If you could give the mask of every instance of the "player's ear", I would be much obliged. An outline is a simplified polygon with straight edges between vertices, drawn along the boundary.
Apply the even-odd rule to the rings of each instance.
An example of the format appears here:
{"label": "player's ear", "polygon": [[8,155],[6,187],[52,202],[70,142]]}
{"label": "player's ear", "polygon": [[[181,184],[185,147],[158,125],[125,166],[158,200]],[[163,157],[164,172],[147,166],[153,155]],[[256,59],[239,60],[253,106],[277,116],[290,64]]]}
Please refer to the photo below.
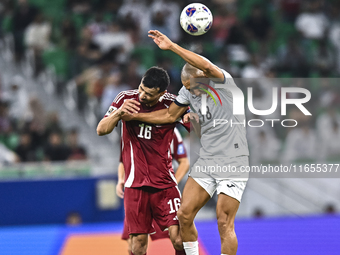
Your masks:
{"label": "player's ear", "polygon": [[162,96],[168,91],[166,90],[162,92],[161,91],[160,96]]}

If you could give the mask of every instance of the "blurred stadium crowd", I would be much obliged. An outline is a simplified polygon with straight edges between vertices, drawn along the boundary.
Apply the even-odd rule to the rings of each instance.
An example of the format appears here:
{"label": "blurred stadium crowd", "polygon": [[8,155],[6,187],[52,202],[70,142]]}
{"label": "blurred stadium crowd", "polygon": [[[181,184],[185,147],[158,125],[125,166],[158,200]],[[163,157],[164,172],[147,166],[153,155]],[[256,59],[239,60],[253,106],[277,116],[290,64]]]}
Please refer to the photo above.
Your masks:
{"label": "blurred stadium crowd", "polygon": [[[183,61],[170,52],[159,51],[147,35],[148,29],[158,29],[178,44],[202,54],[240,80],[236,82],[244,91],[251,85],[254,90],[254,106],[258,109],[268,109],[271,104],[271,87],[290,86],[307,88],[313,95],[307,107],[314,115],[308,118],[295,109],[289,109],[287,118],[299,120],[299,127],[290,130],[279,126],[272,129],[249,129],[248,134],[253,163],[266,162],[284,162],[300,160],[328,159],[340,156],[340,116],[339,112],[340,90],[337,79],[340,75],[340,2],[336,0],[238,0],[223,0],[201,1],[209,7],[215,17],[211,31],[200,37],[189,36],[178,26],[181,9],[192,1],[173,0],[48,0],[3,0],[0,4],[0,33],[2,37],[9,33],[13,34],[16,63],[21,63],[27,49],[34,52],[36,76],[49,65],[54,66],[58,79],[58,85],[62,91],[67,81],[74,80],[78,91],[78,111],[82,111],[91,97],[98,101],[97,117],[101,118],[119,91],[137,88],[143,73],[154,64],[167,69],[171,79],[169,91],[176,94],[181,86],[180,74]],[[64,144],[60,135],[65,132],[59,124],[56,113],[44,114],[37,98],[30,98],[20,92],[24,82],[14,77],[10,84],[1,87],[0,124],[1,143],[8,149],[15,151],[20,161],[33,161],[54,158],[48,154],[53,143],[71,147],[74,130],[69,132],[69,145]],[[33,149],[34,155],[25,155],[27,142]],[[81,154],[86,157],[85,149],[80,148]],[[63,156],[64,160],[71,157],[71,153]],[[290,93],[291,98],[300,96]],[[262,118],[249,115],[248,118]]]}

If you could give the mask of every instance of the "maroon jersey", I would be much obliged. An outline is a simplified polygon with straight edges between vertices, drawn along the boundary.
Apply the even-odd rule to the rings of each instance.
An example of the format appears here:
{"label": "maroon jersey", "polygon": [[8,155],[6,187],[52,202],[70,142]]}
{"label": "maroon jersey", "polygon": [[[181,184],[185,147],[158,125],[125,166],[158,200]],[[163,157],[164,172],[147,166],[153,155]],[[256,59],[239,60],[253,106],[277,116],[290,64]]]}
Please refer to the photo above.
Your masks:
{"label": "maroon jersey", "polygon": [[170,145],[171,154],[174,160],[178,161],[178,159],[187,157],[187,155],[184,144],[183,145],[183,140],[181,135],[177,128],[175,128],[174,131],[173,139]]}
{"label": "maroon jersey", "polygon": [[[165,189],[177,185],[172,166],[172,159],[170,151],[170,145],[176,123],[157,125],[136,121],[122,121],[122,160],[125,170],[125,187],[130,188],[134,188],[146,186],[153,187],[159,189]],[[149,108],[145,104],[141,103],[139,112],[150,112],[168,108],[173,101],[175,100],[176,96],[166,92],[155,105]],[[125,100],[130,99],[138,101],[138,90],[128,90],[118,94],[105,116],[106,117],[114,110],[119,109]]]}

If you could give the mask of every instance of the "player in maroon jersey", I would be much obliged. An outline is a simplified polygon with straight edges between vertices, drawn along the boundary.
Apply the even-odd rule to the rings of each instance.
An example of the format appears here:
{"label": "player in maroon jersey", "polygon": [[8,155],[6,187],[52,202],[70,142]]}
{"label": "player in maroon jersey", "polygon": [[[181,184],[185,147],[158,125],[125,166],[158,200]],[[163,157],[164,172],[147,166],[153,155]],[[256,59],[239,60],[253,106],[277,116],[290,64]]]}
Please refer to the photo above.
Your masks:
{"label": "player in maroon jersey", "polygon": [[[148,238],[148,234],[154,232],[152,220],[156,221],[161,230],[168,228],[170,237],[177,254],[185,254],[179,232],[178,221],[176,213],[180,204],[180,195],[171,162],[170,145],[176,123],[160,125],[155,125],[138,121],[122,122],[122,159],[125,169],[125,191],[124,197],[125,215],[132,246],[132,254],[137,255],[146,254]],[[157,67],[151,67],[144,75],[138,89],[120,92],[116,97],[105,116],[99,123],[97,129],[97,135],[110,134],[125,114],[132,114],[138,112],[150,112],[168,108],[170,104],[174,101],[176,96],[165,92],[170,82],[168,74],[164,69]]]}
{"label": "player in maroon jersey", "polygon": [[[170,148],[171,154],[174,160],[176,160],[178,164],[177,170],[175,172],[175,178],[179,184],[189,169],[189,161],[187,157],[185,146],[184,146],[182,137],[180,133],[177,128],[175,128],[172,143],[171,141]],[[118,168],[118,182],[116,188],[116,193],[120,198],[124,198],[124,182],[125,172],[121,157],[120,158],[120,162]],[[168,231],[162,231],[155,221],[153,221],[153,226],[156,232],[150,235],[152,242],[160,239],[169,238],[169,234]],[[124,220],[124,226],[122,235],[122,239],[127,240],[128,244],[128,254],[131,254],[131,243],[128,232],[127,224]]]}

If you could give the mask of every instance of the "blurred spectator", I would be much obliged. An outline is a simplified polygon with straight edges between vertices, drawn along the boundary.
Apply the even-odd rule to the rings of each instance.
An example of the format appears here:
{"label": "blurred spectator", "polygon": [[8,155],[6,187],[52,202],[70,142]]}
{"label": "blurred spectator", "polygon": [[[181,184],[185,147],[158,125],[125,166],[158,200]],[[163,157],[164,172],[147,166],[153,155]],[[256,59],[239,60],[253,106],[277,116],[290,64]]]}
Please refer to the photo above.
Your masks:
{"label": "blurred spectator", "polygon": [[180,28],[178,25],[178,18],[180,15],[180,9],[177,3],[173,1],[167,0],[161,0],[159,1],[154,1],[150,8],[151,12],[150,17],[151,21],[150,26],[146,31],[140,31],[144,34],[142,36],[146,37],[148,30],[152,29],[153,30],[158,30],[163,33],[167,35],[173,42],[178,42],[180,38]]}
{"label": "blurred spectator", "polygon": [[132,88],[128,86],[123,83],[122,82],[122,75],[120,71],[117,71],[109,76],[107,79],[107,82],[105,86],[102,94],[101,103],[101,117],[104,115],[107,110],[108,107],[119,93],[122,91],[131,89]]}
{"label": "blurred spectator", "polygon": [[24,38],[26,46],[34,51],[35,57],[35,75],[39,74],[43,67],[42,61],[41,57],[44,50],[48,49],[50,46],[51,24],[47,21],[46,21],[41,13],[38,13],[35,17],[34,21],[26,28],[25,33],[25,38]]}
{"label": "blurred spectator", "polygon": [[8,113],[9,111],[8,103],[4,101],[0,101],[0,134],[2,134],[9,133],[11,130],[11,121]]}
{"label": "blurred spectator", "polygon": [[259,78],[264,77],[264,73],[260,65],[260,63],[259,56],[254,54],[251,58],[251,62],[246,65],[241,72],[241,77],[244,78]]}
{"label": "blurred spectator", "polygon": [[21,60],[22,57],[24,52],[24,33],[26,29],[31,23],[34,19],[37,13],[37,9],[33,6],[29,4],[27,0],[18,0],[16,9],[15,10],[13,14],[12,22],[14,39],[15,41],[15,45],[16,61]]}
{"label": "blurred spectator", "polygon": [[9,90],[5,91],[3,98],[5,100],[9,103],[9,114],[12,118],[20,120],[27,120],[27,119],[30,115],[29,104],[29,100],[27,92],[24,87],[24,79],[19,75],[15,75],[11,81]]}
{"label": "blurred spectator", "polygon": [[316,124],[316,128],[318,135],[321,140],[326,140],[326,137],[334,132],[334,127],[340,126],[340,115],[339,113],[334,106],[327,107],[327,111],[321,114],[317,117]]}
{"label": "blurred spectator", "polygon": [[9,150],[6,146],[1,143],[0,144],[0,167],[4,165],[8,165],[19,161],[19,157],[13,151]]}
{"label": "blurred spectator", "polygon": [[58,112],[55,111],[53,112],[48,113],[46,127],[46,135],[47,137],[51,135],[49,134],[56,133],[61,134],[62,136],[63,129],[61,124],[60,121]]}
{"label": "blurred spectator", "polygon": [[271,31],[271,22],[260,5],[257,5],[253,7],[250,17],[247,18],[245,22],[245,26],[247,33],[248,37],[252,40],[260,41],[260,42],[264,43],[268,41]]}
{"label": "blurred spectator", "polygon": [[82,224],[82,218],[79,212],[77,212],[73,211],[75,212],[70,212],[67,216],[66,220],[66,224],[69,226],[77,226],[81,224]]}
{"label": "blurred spectator", "polygon": [[284,20],[291,23],[295,22],[295,20],[299,13],[301,8],[302,2],[302,0],[280,0],[280,7],[282,11]]}
{"label": "blurred spectator", "polygon": [[69,148],[62,143],[62,137],[61,133],[55,131],[51,133],[50,134],[48,138],[48,143],[45,148],[44,150],[45,160],[50,161],[63,161],[68,159],[69,155]]}
{"label": "blurred spectator", "polygon": [[20,135],[20,142],[18,146],[16,147],[15,151],[19,157],[20,161],[23,162],[32,162],[37,160],[36,152],[33,146],[32,145],[32,138],[30,134],[31,133],[25,132]]}
{"label": "blurred spectator", "polygon": [[46,116],[45,111],[41,103],[38,98],[34,97],[32,99],[31,97],[29,104],[30,108],[29,110],[32,115],[30,119],[27,124],[28,125],[28,129],[31,135],[32,139],[32,147],[36,149],[44,145],[45,138],[46,124]]}
{"label": "blurred spectator", "polygon": [[323,133],[322,137],[319,142],[320,146],[320,150],[319,155],[320,159],[324,160],[328,158],[334,158],[338,159],[340,156],[340,142],[339,144],[340,138],[340,126],[338,121],[334,120],[331,124],[331,127],[328,129],[332,129],[329,131],[331,132]]}
{"label": "blurred spectator", "polygon": [[129,14],[121,18],[119,21],[121,25],[124,29],[124,31],[128,33],[131,39],[133,44],[138,44],[138,43],[140,40],[140,34],[141,32],[139,28],[139,24],[133,18],[130,13]]}
{"label": "blurred spectator", "polygon": [[138,29],[135,33],[139,34],[145,41],[149,38],[144,34],[147,32],[150,25],[150,12],[151,8],[148,8],[148,7],[144,1],[134,0],[124,0],[123,5],[119,8],[118,15],[121,20],[133,19],[136,25],[137,24],[138,25]]}
{"label": "blurred spectator", "polygon": [[335,49],[336,57],[336,70],[339,75],[340,73],[340,7],[336,7],[338,8],[335,8],[336,15],[338,18],[338,19],[333,21],[333,23],[330,28],[329,37],[329,39]]}
{"label": "blurred spectator", "polygon": [[[182,86],[181,79],[180,81],[181,73],[181,69],[176,66],[171,59],[167,57],[163,57],[158,60],[157,65],[162,67],[163,68],[168,72],[170,79],[171,84],[168,88],[167,91],[170,93],[176,94],[180,89]],[[140,70],[139,73],[141,73],[141,72]],[[142,72],[143,74],[145,71]]]}
{"label": "blurred spectator", "polygon": [[76,48],[77,44],[77,37],[75,36],[77,33],[76,28],[74,24],[70,18],[67,18],[62,21],[62,22],[60,30],[57,30],[58,36],[57,34],[57,39],[61,47],[67,50],[73,50]]}
{"label": "blurred spectator", "polygon": [[295,25],[297,30],[306,38],[309,39],[317,39],[319,40],[323,38],[329,26],[329,21],[325,14],[321,12],[320,3],[320,1],[316,0],[311,0],[311,1],[307,3],[307,11],[303,12],[297,17]]}
{"label": "blurred spectator", "polygon": [[134,47],[132,40],[128,33],[122,30],[120,26],[116,23],[112,23],[108,25],[108,30],[105,32],[97,34],[98,35],[93,36],[93,42],[98,45],[100,49],[103,54],[107,53],[114,48],[118,48],[119,50],[119,55],[118,57],[120,62],[126,62],[129,55],[131,51]]}
{"label": "blurred spectator", "polygon": [[[263,163],[272,163],[277,161],[278,159],[278,154],[281,147],[281,142],[276,137],[274,132],[270,129],[265,130],[261,129],[262,130],[258,132],[254,132],[258,134],[257,135],[256,137],[249,138],[250,148],[252,152],[250,155],[252,165],[259,165]],[[250,134],[249,133],[248,137],[254,135]]]}
{"label": "blurred spectator", "polygon": [[217,9],[217,14],[214,15],[214,19],[212,28],[214,35],[214,39],[215,45],[219,46],[226,41],[229,35],[229,32],[230,28],[234,26],[237,20],[237,18],[235,14],[228,11],[227,6],[223,5],[219,5]]}
{"label": "blurred spectator", "polygon": [[280,48],[277,57],[277,67],[278,71],[285,73],[290,73],[294,77],[308,77],[309,73],[309,66],[308,61],[306,57],[304,49],[296,38],[297,37],[293,36],[288,40],[288,44]]}
{"label": "blurred spectator", "polygon": [[225,45],[246,45],[247,41],[246,36],[244,25],[239,21],[235,21],[235,24],[231,27],[229,31],[229,35],[226,40]]}
{"label": "blurred spectator", "polygon": [[87,159],[87,154],[85,148],[79,145],[78,142],[78,131],[77,129],[73,129],[68,132],[67,140],[67,144],[69,148],[69,151],[68,160],[83,160]]}
{"label": "blurred spectator", "polygon": [[78,14],[80,14],[85,15],[90,13],[91,9],[91,1],[89,0],[70,0],[66,2],[68,3],[68,4],[73,13]]}
{"label": "blurred spectator", "polygon": [[340,98],[339,92],[337,91],[337,87],[332,84],[332,79],[326,78],[323,78],[319,79],[319,82],[317,90],[318,103],[320,107],[326,107],[326,108],[334,106]]}
{"label": "blurred spectator", "polygon": [[140,71],[140,63],[138,59],[136,58],[134,58],[130,60],[129,65],[127,65],[125,70],[123,72],[123,78],[122,82],[131,88],[134,89],[138,88],[142,75]]}
{"label": "blurred spectator", "polygon": [[25,42],[28,47],[33,49],[36,51],[42,51],[47,49],[50,45],[51,24],[47,21],[45,19],[41,13],[38,13],[35,17],[33,22],[26,28],[25,33]]}
{"label": "blurred spectator", "polygon": [[310,127],[310,123],[306,122],[299,122],[298,126],[290,130],[286,138],[285,142],[285,146],[283,154],[283,162],[288,163],[300,160],[308,161],[315,160],[317,155],[317,137],[315,131]]}
{"label": "blurred spectator", "polygon": [[334,52],[328,47],[327,42],[326,40],[322,40],[321,42],[320,40],[319,46],[316,50],[312,56],[312,64],[316,72],[322,77],[329,77],[331,74],[332,70],[334,70],[335,64]]}
{"label": "blurred spectator", "polygon": [[99,71],[100,71],[99,75],[95,81],[94,79],[94,82],[88,84],[87,87],[87,93],[89,96],[93,96],[99,99],[102,97],[104,89],[108,83],[114,80],[110,79],[112,76],[116,71],[116,67],[112,60],[108,58],[104,58],[100,64],[99,65]]}
{"label": "blurred spectator", "polygon": [[89,28],[84,27],[81,31],[81,33],[78,48],[77,46],[76,56],[73,63],[72,64],[72,73],[75,77],[77,75],[84,70],[94,64],[101,58],[102,54],[99,48],[96,44],[92,42],[92,33]]}
{"label": "blurred spectator", "polygon": [[98,34],[106,32],[107,28],[107,25],[103,18],[103,13],[99,12],[97,12],[94,17],[94,19],[89,22],[86,27],[87,28],[88,28],[92,35],[92,36],[96,36]]}
{"label": "blurred spectator", "polygon": [[236,78],[240,76],[240,70],[239,66],[235,64],[233,65],[232,65],[228,55],[228,53],[227,51],[222,53],[219,55],[219,60],[216,65],[230,73],[232,77]]}

